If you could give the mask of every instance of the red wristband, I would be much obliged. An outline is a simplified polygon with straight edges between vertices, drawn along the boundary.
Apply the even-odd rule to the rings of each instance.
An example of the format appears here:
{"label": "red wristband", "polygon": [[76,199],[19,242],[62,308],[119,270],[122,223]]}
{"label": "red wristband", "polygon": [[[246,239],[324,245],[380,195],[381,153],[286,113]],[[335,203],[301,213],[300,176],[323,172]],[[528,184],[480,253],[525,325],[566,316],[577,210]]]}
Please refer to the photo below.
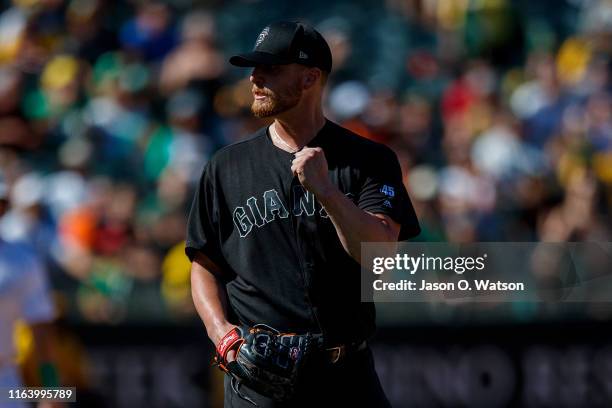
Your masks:
{"label": "red wristband", "polygon": [[217,355],[221,362],[225,364],[226,362],[227,353],[231,350],[235,349],[238,346],[244,341],[241,330],[237,327],[235,327],[226,334],[219,342],[216,348]]}

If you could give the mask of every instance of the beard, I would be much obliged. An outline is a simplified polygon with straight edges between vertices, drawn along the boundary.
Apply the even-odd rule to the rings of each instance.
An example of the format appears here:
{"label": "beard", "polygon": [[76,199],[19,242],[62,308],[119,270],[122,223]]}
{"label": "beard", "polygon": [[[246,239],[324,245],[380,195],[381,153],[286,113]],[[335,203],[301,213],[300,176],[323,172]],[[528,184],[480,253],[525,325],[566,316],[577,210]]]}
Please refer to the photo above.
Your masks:
{"label": "beard", "polygon": [[275,92],[276,93],[269,91],[264,94],[268,97],[263,100],[254,100],[251,106],[251,110],[254,116],[258,118],[265,118],[274,116],[287,111],[293,108],[300,102],[302,95],[302,90],[298,82],[281,91]]}

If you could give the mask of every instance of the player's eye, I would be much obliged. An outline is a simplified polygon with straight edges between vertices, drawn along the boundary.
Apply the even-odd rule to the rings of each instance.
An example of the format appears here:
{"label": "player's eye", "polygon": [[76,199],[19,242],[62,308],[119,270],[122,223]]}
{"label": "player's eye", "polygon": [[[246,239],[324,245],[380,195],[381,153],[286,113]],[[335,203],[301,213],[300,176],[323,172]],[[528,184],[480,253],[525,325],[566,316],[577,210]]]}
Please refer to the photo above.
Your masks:
{"label": "player's eye", "polygon": [[266,66],[262,66],[262,71],[268,74],[277,74],[280,72],[281,68],[281,66],[279,65],[268,65]]}

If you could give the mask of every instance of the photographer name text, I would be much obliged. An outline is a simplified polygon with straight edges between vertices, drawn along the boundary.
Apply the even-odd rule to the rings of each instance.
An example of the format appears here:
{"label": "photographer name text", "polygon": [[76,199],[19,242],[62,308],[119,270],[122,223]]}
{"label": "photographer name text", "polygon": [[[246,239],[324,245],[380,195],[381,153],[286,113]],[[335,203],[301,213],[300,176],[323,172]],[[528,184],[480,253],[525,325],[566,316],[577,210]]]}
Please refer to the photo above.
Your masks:
{"label": "photographer name text", "polygon": [[385,282],[381,280],[375,280],[373,283],[374,290],[379,291],[455,291],[453,290],[467,291],[475,290],[480,291],[525,291],[525,284],[521,282],[512,282],[494,281],[483,279],[477,279],[471,280],[463,279],[456,282],[432,282],[424,280],[418,282],[404,279],[397,282]]}

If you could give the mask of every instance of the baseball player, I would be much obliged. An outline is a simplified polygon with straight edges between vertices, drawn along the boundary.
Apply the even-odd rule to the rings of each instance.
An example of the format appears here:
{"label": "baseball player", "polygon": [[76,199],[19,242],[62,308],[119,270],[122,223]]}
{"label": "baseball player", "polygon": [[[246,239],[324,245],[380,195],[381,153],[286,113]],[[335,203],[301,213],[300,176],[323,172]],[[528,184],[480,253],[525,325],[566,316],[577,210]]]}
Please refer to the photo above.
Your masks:
{"label": "baseball player", "polygon": [[[30,325],[37,348],[37,358],[40,363],[39,372],[43,386],[59,386],[58,374],[51,358],[53,353],[52,338],[52,329],[49,324],[54,319],[55,313],[49,294],[49,289],[44,268],[29,245],[13,242],[7,242],[0,237],[0,390],[5,394],[10,389],[23,386],[15,362],[15,352],[13,344],[13,331],[15,324],[19,319],[23,319]],[[9,207],[7,187],[0,173],[0,219]],[[10,408],[24,407],[25,403],[17,401],[9,402],[8,395],[0,395],[0,406]],[[39,403],[39,407],[64,406],[58,403]]]}
{"label": "baseball player", "polygon": [[286,21],[270,24],[259,34],[252,52],[231,57],[230,64],[252,68],[250,76],[253,96],[252,113],[257,117],[274,119],[271,125],[259,130],[242,141],[223,148],[207,163],[195,193],[188,221],[186,253],[192,263],[191,275],[193,300],[211,340],[217,345],[215,361],[225,373],[225,407],[273,407],[332,406],[388,407],[389,403],[381,387],[367,341],[376,328],[374,304],[360,302],[360,246],[362,242],[403,240],[416,235],[421,231],[403,183],[397,156],[386,146],[367,140],[325,118],[322,112],[322,93],[332,66],[331,52],[324,38],[313,28],[303,23]]}

